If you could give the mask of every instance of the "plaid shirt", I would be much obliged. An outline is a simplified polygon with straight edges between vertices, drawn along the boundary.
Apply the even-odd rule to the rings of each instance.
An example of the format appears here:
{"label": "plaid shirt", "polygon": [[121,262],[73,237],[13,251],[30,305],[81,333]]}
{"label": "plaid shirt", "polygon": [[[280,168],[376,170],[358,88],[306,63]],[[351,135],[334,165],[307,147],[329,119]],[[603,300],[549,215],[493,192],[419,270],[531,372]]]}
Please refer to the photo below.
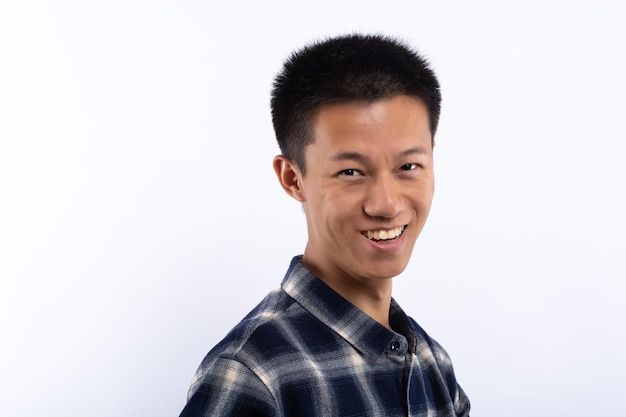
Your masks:
{"label": "plaid shirt", "polygon": [[301,265],[299,257],[295,257],[280,288],[271,293],[228,334],[204,359],[197,372],[190,388],[188,402],[180,417],[253,416],[308,417],[369,416],[391,417],[398,416],[448,417],[469,415],[469,400],[456,381],[450,359],[442,347],[430,337],[392,301],[390,312],[391,332],[347,301]]}

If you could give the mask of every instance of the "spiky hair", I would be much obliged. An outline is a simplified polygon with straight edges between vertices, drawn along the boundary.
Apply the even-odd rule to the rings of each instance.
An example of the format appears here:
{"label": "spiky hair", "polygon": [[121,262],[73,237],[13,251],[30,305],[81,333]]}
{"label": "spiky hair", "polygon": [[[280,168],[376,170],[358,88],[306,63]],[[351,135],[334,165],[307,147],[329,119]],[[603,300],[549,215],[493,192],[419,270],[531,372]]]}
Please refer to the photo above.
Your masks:
{"label": "spiky hair", "polygon": [[434,138],[440,114],[441,96],[439,83],[435,74],[426,60],[401,40],[382,35],[371,35],[351,34],[315,42],[293,53],[285,62],[281,72],[275,77],[271,98],[272,120],[277,140],[282,153],[296,163],[301,171],[305,173],[304,150],[314,140],[313,129],[313,117],[320,107],[327,104],[358,101],[369,102],[398,95],[407,95],[419,99],[428,109],[430,131]]}

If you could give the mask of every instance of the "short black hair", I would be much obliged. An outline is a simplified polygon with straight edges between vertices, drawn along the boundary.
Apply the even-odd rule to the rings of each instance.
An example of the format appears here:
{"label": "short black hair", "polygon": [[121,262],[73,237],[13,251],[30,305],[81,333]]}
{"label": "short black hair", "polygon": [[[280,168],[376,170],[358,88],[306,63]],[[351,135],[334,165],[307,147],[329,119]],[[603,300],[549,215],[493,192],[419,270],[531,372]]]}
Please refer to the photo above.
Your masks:
{"label": "short black hair", "polygon": [[291,54],[285,62],[281,72],[275,77],[271,96],[272,121],[281,153],[292,160],[304,174],[305,170],[304,150],[306,146],[313,142],[313,119],[317,110],[325,104],[359,101],[371,102],[398,95],[407,95],[418,99],[427,107],[431,134],[434,139],[440,115],[441,95],[439,83],[427,60],[401,40],[378,34],[372,35],[352,34],[317,41]]}

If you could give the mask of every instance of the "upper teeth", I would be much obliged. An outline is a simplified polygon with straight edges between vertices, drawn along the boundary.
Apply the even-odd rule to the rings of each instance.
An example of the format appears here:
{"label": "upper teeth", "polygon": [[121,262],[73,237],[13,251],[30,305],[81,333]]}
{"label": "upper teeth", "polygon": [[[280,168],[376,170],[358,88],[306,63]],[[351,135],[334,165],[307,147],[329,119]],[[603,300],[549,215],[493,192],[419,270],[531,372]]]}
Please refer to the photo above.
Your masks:
{"label": "upper teeth", "polygon": [[389,230],[369,230],[362,233],[369,239],[380,240],[384,240],[393,239],[401,235],[404,229],[404,226],[400,226]]}

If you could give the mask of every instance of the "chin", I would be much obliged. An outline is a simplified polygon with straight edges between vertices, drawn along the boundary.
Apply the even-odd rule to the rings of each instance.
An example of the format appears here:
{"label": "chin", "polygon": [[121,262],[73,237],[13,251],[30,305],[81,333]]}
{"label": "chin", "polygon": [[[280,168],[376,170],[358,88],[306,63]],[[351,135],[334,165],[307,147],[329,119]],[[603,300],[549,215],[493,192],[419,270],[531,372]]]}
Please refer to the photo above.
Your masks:
{"label": "chin", "polygon": [[379,280],[391,279],[399,275],[406,269],[407,263],[404,263],[392,265],[382,265],[383,262],[378,263],[380,264],[374,266],[369,272],[368,276],[374,279],[381,279]]}

